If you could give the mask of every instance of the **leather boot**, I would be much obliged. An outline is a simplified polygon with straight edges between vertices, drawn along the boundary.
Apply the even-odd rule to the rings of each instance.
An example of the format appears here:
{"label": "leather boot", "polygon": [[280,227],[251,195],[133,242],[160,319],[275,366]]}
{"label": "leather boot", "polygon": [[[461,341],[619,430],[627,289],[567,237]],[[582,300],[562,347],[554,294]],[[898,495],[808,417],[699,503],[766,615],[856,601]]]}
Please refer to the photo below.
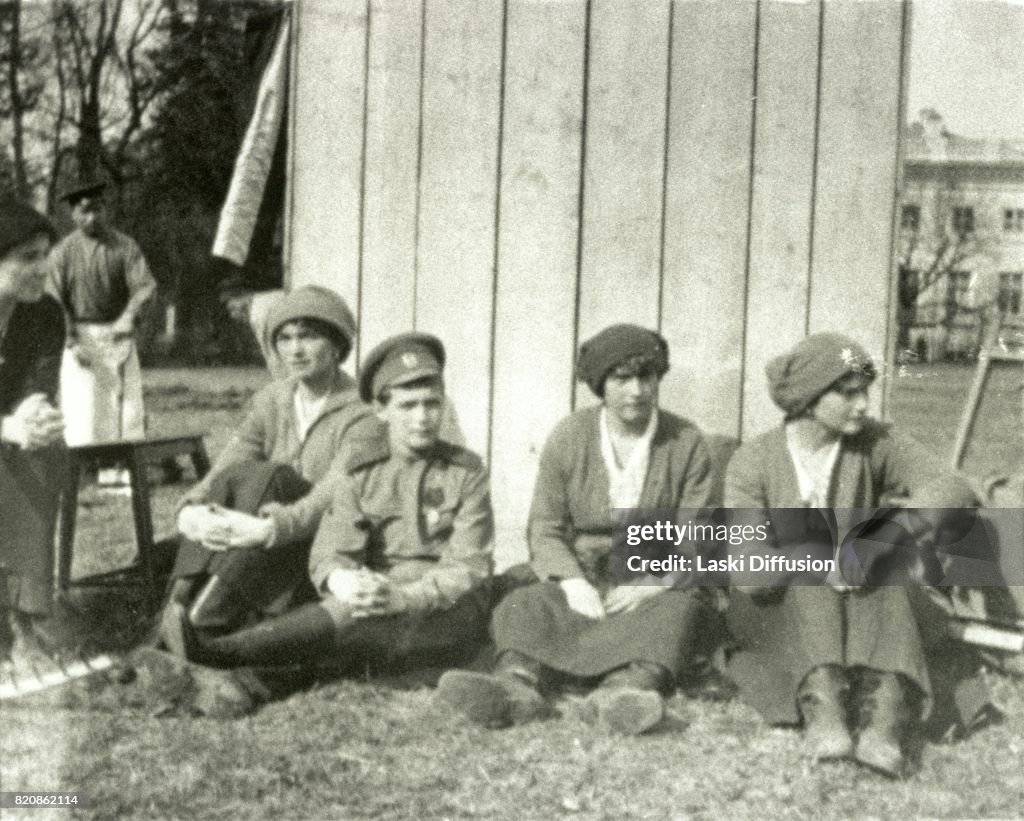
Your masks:
{"label": "leather boot", "polygon": [[657,664],[645,662],[633,662],[606,675],[588,700],[596,707],[598,720],[613,731],[625,735],[639,735],[651,729],[661,722],[665,714],[665,706],[662,693],[671,687],[672,677],[669,671]]}
{"label": "leather boot", "polygon": [[226,632],[236,629],[244,620],[248,611],[248,604],[241,601],[232,586],[219,576],[213,575],[200,589],[189,609],[189,620],[196,629],[204,630]]}
{"label": "leather boot", "polygon": [[920,719],[920,699],[913,686],[897,674],[870,670],[866,672],[862,681],[858,710],[858,723],[859,731],[854,755],[857,761],[890,777],[899,778],[906,774],[906,760],[904,756],[904,746],[910,731]]}
{"label": "leather boot", "polygon": [[805,747],[816,761],[847,758],[853,754],[853,745],[847,721],[847,703],[849,684],[845,671],[837,665],[823,665],[813,669],[801,683],[797,696],[799,709],[804,721],[805,733]]}
{"label": "leather boot", "polygon": [[547,716],[551,709],[539,690],[544,667],[536,660],[515,651],[505,651],[499,657],[492,675],[463,670],[450,670],[441,676],[435,694],[435,700],[454,709],[470,720],[485,727],[498,728],[526,723]]}
{"label": "leather boot", "polygon": [[335,649],[337,628],[327,610],[318,603],[309,603],[277,617],[270,618],[230,634],[202,641],[203,649],[208,662],[224,666],[243,666],[266,667],[314,663]]}

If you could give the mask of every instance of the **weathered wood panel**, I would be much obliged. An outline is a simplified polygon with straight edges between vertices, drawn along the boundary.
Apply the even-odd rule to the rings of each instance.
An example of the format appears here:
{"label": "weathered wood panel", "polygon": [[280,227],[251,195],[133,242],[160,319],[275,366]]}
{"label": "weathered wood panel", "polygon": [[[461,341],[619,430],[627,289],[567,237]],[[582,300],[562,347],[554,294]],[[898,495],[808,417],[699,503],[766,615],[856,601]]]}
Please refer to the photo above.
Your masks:
{"label": "weathered wood panel", "polygon": [[[891,277],[893,213],[897,195],[897,156],[893,148],[898,143],[903,113],[899,97],[891,92],[894,79],[900,76],[904,62],[903,7],[897,3],[826,3],[824,7],[823,44],[816,194],[814,204],[814,243],[811,267],[809,331],[835,330],[852,335],[883,362],[888,350],[887,323],[892,307]],[[872,395],[876,408],[881,402],[881,390]],[[863,48],[864,42],[872,42],[872,49]]]}
{"label": "weathered wood panel", "polygon": [[780,421],[766,390],[763,365],[810,330],[849,330],[877,353],[888,348],[890,250],[907,33],[906,4],[729,0],[551,0],[297,0],[288,261],[290,283],[319,282],[334,287],[360,307],[363,348],[412,326],[440,334],[450,348],[449,385],[468,444],[490,458],[499,525],[522,532],[539,451],[552,425],[575,403],[594,400],[571,379],[576,345],[609,323],[629,321],[660,328],[672,345],[673,367],[662,388],[662,405],[692,417],[712,433],[748,437]]}
{"label": "weathered wood panel", "polygon": [[362,274],[360,293],[361,351],[365,352],[391,334],[413,328],[415,305],[417,210],[418,183],[423,0],[371,0],[364,179]]}
{"label": "weathered wood panel", "polygon": [[735,437],[739,435],[752,142],[757,5],[750,0],[723,3],[685,1],[674,4],[669,116],[663,290],[661,329],[671,348],[671,369],[661,386],[661,403],[691,418],[709,432]]}
{"label": "weathered wood panel", "polygon": [[764,373],[765,362],[794,344],[806,333],[816,134],[820,5],[771,2],[760,5],[759,37],[756,88],[757,96],[752,197],[749,276],[748,280],[741,435],[745,439],[778,423],[780,416],[768,395]]}
{"label": "weathered wood panel", "polygon": [[330,284],[353,306],[357,305],[360,251],[360,218],[367,10],[366,0],[303,0],[297,16],[296,58],[294,62],[292,151],[289,285]]}
{"label": "weathered wood panel", "polygon": [[451,0],[427,6],[425,24],[418,260],[415,321],[417,328],[438,334],[450,349],[446,378],[469,447],[486,455],[489,437],[496,214],[503,33],[503,4],[478,0]]}
{"label": "weathered wood panel", "polygon": [[658,327],[662,232],[664,159],[667,94],[669,28],[669,3],[665,0],[622,3],[617,0],[592,0],[590,18],[581,261],[578,338],[583,340],[611,323],[632,322],[649,327]]}
{"label": "weathered wood panel", "polygon": [[577,269],[586,0],[542,4],[532,0],[512,0],[509,4],[504,103],[501,196],[495,336],[494,399],[491,457],[495,507],[504,561],[525,559],[525,525],[541,448],[553,425],[570,410],[572,397],[575,296]]}

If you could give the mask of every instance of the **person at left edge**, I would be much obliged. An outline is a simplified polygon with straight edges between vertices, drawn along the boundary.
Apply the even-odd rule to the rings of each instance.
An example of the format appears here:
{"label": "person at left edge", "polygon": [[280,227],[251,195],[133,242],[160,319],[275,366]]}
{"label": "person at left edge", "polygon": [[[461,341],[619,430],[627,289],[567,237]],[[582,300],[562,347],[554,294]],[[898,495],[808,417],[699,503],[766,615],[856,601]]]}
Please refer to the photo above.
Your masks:
{"label": "person at left edge", "polygon": [[47,273],[46,256],[56,235],[48,220],[24,203],[6,197],[0,201],[0,633],[0,659],[16,673],[18,668],[48,666],[48,651],[44,626],[51,611],[53,579],[53,538],[64,467],[63,418],[55,406],[61,353],[64,345],[64,320],[59,304],[43,292]]}
{"label": "person at left edge", "polygon": [[134,334],[140,313],[156,292],[156,283],[137,242],[109,224],[104,181],[92,180],[79,183],[65,192],[63,199],[67,202],[76,228],[57,245],[51,254],[51,290],[64,310],[67,321],[67,340],[61,368],[61,403],[65,414],[67,443],[72,446],[145,437],[145,424],[141,372]]}
{"label": "person at left edge", "polygon": [[332,503],[322,519],[310,555],[310,576],[319,599],[278,617],[218,638],[204,637],[179,621],[190,658],[216,666],[263,666],[292,663],[411,661],[469,647],[486,635],[493,542],[493,520],[486,469],[478,455],[438,438],[444,398],[443,366],[446,353],[440,340],[428,334],[410,333],[387,339],[367,356],[360,377],[360,392],[387,427],[387,437],[350,453],[344,478],[335,485]]}

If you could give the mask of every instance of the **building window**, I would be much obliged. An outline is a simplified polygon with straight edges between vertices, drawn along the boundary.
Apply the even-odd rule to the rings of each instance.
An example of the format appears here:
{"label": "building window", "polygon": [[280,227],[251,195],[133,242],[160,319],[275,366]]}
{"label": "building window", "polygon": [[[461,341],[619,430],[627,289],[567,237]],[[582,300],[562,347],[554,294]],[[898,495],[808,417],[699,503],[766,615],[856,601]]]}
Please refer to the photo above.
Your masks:
{"label": "building window", "polygon": [[905,309],[911,309],[915,307],[917,298],[920,292],[920,274],[918,270],[904,266],[900,266],[898,273],[898,290],[900,306]]}
{"label": "building window", "polygon": [[1007,232],[1024,232],[1024,208],[1005,208],[1004,215],[1003,229]]}
{"label": "building window", "polygon": [[965,306],[971,281],[971,273],[967,271],[951,271],[948,275],[947,304],[961,308]]}
{"label": "building window", "polygon": [[952,226],[955,233],[959,236],[963,236],[974,232],[975,228],[975,216],[973,207],[969,206],[958,206],[953,208],[952,215]]}
{"label": "building window", "polygon": [[904,204],[901,210],[901,228],[908,231],[915,232],[919,231],[920,221],[920,206],[915,204]]}
{"label": "building window", "polygon": [[999,274],[999,282],[998,305],[1000,311],[1005,314],[1020,315],[1021,309],[1024,274],[1017,272],[1005,272]]}

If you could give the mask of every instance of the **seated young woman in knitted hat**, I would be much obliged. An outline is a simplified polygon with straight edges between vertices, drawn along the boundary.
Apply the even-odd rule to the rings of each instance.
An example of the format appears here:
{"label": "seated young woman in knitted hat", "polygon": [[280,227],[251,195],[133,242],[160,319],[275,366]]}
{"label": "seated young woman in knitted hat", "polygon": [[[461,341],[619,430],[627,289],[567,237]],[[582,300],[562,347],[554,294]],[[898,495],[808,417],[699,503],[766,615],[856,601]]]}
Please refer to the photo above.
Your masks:
{"label": "seated young woman in knitted hat", "polygon": [[669,367],[667,342],[657,333],[634,325],[615,325],[605,329],[581,346],[576,373],[601,400],[601,405],[580,409],[561,421],[550,435],[542,453],[528,527],[531,564],[541,582],[510,593],[493,613],[492,628],[499,656],[494,676],[452,670],[439,681],[439,697],[483,725],[525,721],[547,710],[541,693],[559,682],[570,681],[596,687],[591,699],[602,722],[625,734],[640,734],[660,722],[664,713],[663,693],[670,690],[697,628],[704,600],[698,592],[671,590],[659,584],[619,584],[608,561],[613,547],[613,510],[624,508],[700,508],[708,505],[712,487],[711,460],[700,432],[691,422],[658,408],[658,385]]}
{"label": "seated young woman in knitted hat", "polygon": [[51,223],[27,205],[9,198],[0,199],[0,441],[0,605],[0,661],[13,667],[14,676],[20,670],[48,666],[48,649],[39,629],[51,610],[53,579],[53,539],[63,467],[64,421],[55,403],[65,335],[63,312],[55,299],[43,293],[47,274],[47,255],[55,236]]}
{"label": "seated young woman in knitted hat", "polygon": [[360,398],[353,380],[339,368],[351,350],[356,330],[354,317],[342,298],[327,288],[308,286],[291,291],[275,304],[267,321],[274,353],[286,375],[255,394],[249,413],[207,475],[185,495],[179,506],[179,529],[184,537],[173,573],[175,579],[170,602],[164,613],[162,635],[169,649],[183,655],[187,652],[180,639],[182,619],[189,627],[215,635],[234,630],[257,615],[278,612],[315,596],[307,576],[309,547],[332,496],[333,478],[342,468],[349,449],[383,436],[382,427]]}
{"label": "seated young woman in knitted hat", "polygon": [[[919,727],[927,708],[940,701],[926,656],[927,632],[943,632],[921,618],[919,607],[925,606],[923,591],[905,586],[850,586],[853,580],[835,572],[816,585],[800,585],[785,571],[772,578],[758,573],[753,586],[733,589],[727,620],[738,645],[729,660],[729,670],[744,698],[772,724],[804,724],[808,753],[816,760],[852,757],[877,771],[896,776],[906,772],[906,744]],[[857,342],[839,334],[819,333],[808,337],[769,363],[766,369],[771,397],[785,415],[783,425],[745,443],[735,453],[726,471],[725,504],[759,521],[773,520],[771,545],[782,550],[795,543],[783,529],[785,509],[818,508],[822,521],[830,519],[841,529],[845,510],[891,505],[891,497],[906,497],[905,504],[940,515],[939,510],[972,506],[975,498],[966,480],[948,472],[920,445],[868,416],[868,391],[877,373],[872,360]],[[965,724],[985,705],[984,691],[969,681],[960,683],[955,701]],[[817,528],[816,537],[832,553],[834,538],[827,528]],[[807,531],[798,533],[803,556]]]}

